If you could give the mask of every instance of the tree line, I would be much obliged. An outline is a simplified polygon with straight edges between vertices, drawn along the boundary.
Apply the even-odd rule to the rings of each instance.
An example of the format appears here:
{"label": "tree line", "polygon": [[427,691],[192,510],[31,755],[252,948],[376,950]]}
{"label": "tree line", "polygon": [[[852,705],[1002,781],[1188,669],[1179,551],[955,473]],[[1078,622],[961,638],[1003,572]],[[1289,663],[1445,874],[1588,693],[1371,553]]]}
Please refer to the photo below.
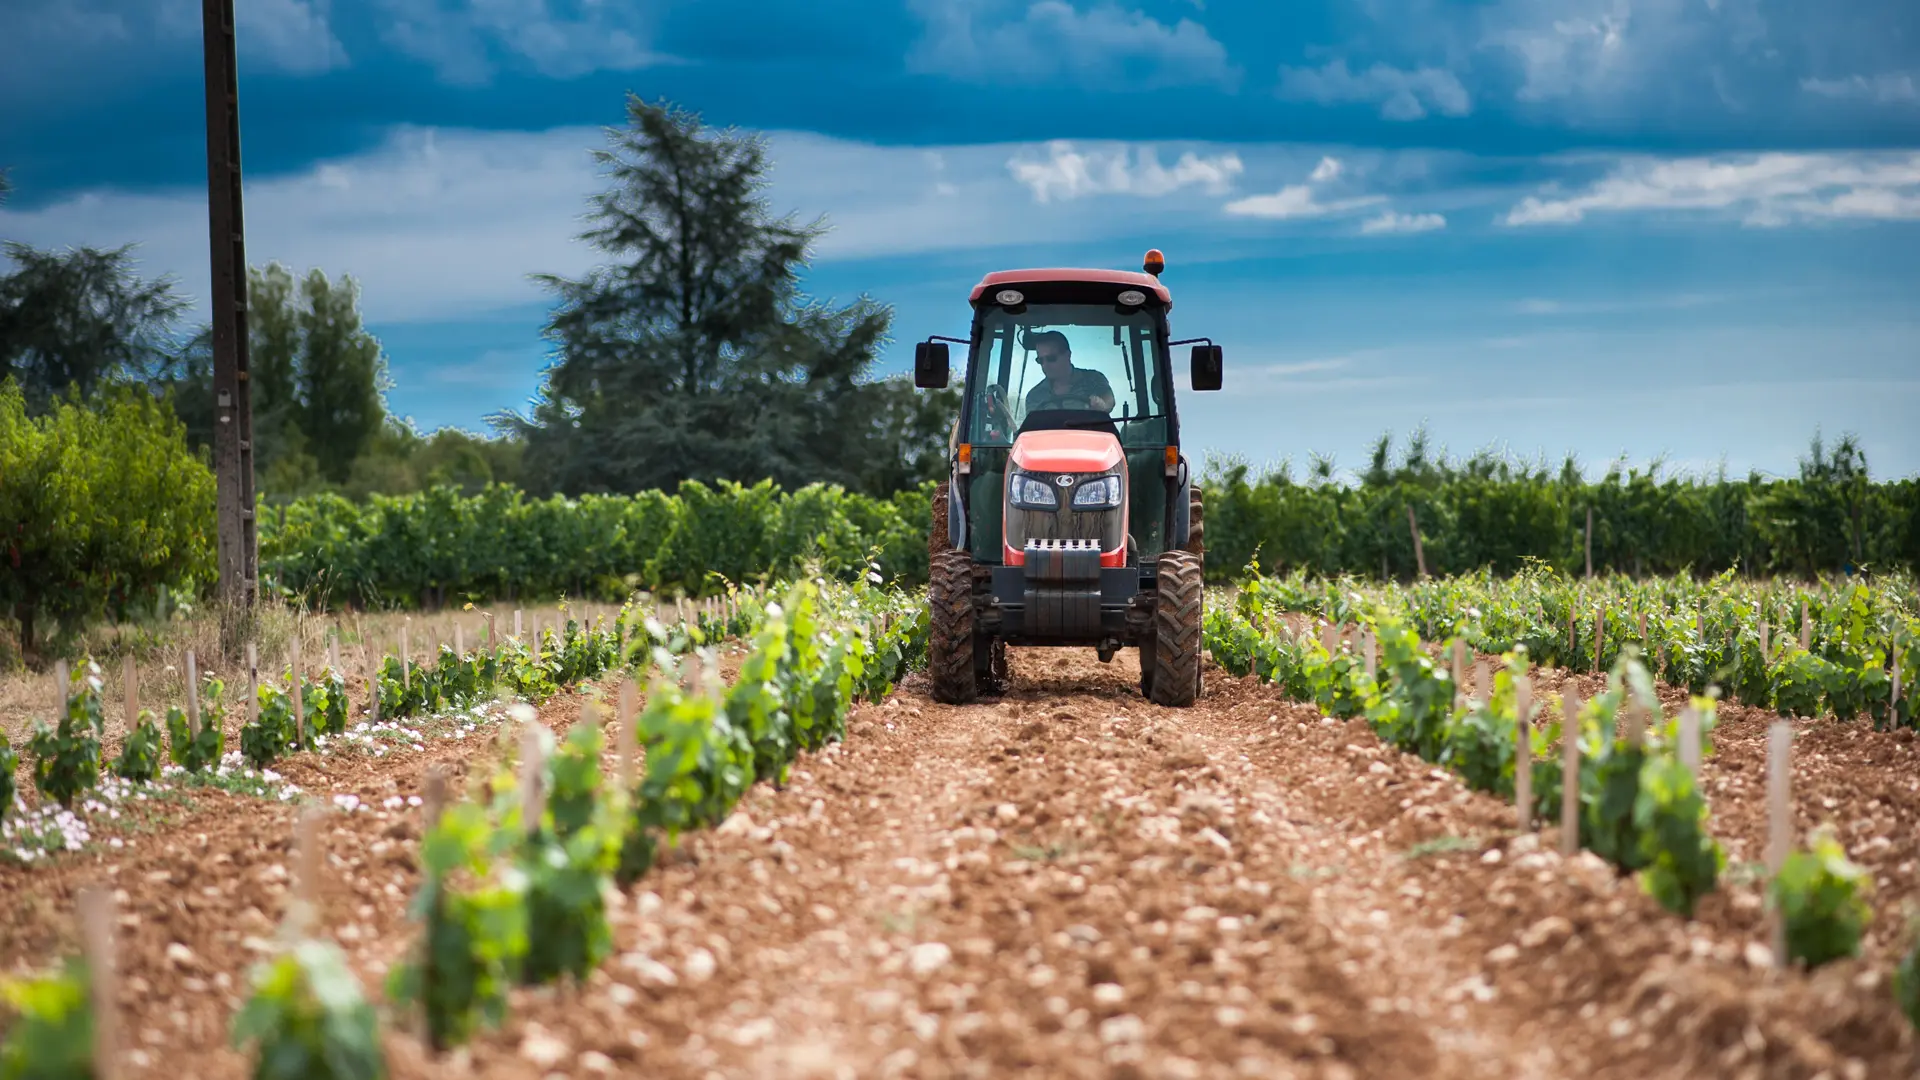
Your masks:
{"label": "tree line", "polygon": [[1265,570],[1409,581],[1423,570],[1434,575],[1488,570],[1505,575],[1539,562],[1568,573],[1655,575],[1711,575],[1731,568],[1750,575],[1814,576],[1897,570],[1920,572],[1920,478],[1873,481],[1857,438],[1847,434],[1830,446],[1816,433],[1794,477],[1664,474],[1659,462],[1637,466],[1617,461],[1591,481],[1570,456],[1556,469],[1486,452],[1455,460],[1435,451],[1424,432],[1416,432],[1396,454],[1390,435],[1378,439],[1366,465],[1350,482],[1337,479],[1328,460],[1317,458],[1303,478],[1284,467],[1257,476],[1244,462],[1226,462],[1212,469],[1206,504],[1209,573],[1235,571],[1256,561]]}
{"label": "tree line", "polygon": [[[834,484],[880,496],[935,475],[958,393],[920,394],[903,378],[876,378],[877,353],[890,334],[892,309],[866,296],[838,306],[803,295],[800,280],[825,223],[774,214],[765,195],[771,165],[758,134],[709,129],[690,111],[628,97],[625,127],[607,131],[608,145],[593,152],[610,184],[592,199],[583,239],[606,258],[581,278],[534,274],[556,303],[543,330],[550,354],[530,408],[495,412],[484,435],[453,428],[424,433],[388,411],[393,365],[360,316],[360,288],[350,274],[296,273],[278,262],[249,268],[246,283],[257,489],[272,501],[329,491],[356,499],[451,484],[468,491],[506,482],[543,496],[669,489],[686,480]],[[214,421],[210,328],[182,326],[192,304],[171,277],[144,278],[134,262],[134,245],[49,251],[9,241],[0,286],[0,380],[19,383],[28,416],[46,416],[62,396],[86,402],[107,386],[138,386],[169,402],[197,453],[208,459]]]}

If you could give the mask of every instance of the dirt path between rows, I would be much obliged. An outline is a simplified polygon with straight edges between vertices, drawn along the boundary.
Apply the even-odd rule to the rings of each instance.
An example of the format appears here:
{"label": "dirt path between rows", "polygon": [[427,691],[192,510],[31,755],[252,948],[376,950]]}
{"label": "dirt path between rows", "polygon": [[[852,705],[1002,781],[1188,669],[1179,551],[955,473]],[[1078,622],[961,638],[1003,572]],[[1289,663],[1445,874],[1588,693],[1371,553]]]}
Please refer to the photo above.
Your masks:
{"label": "dirt path between rows", "polygon": [[1752,970],[1739,934],[1671,917],[1590,857],[1567,862],[1510,833],[1508,810],[1440,771],[1382,746],[1362,724],[1331,723],[1257,685],[1214,677],[1200,708],[1170,711],[1141,702],[1128,656],[1107,667],[1080,653],[1015,651],[1015,687],[1006,699],[954,709],[933,704],[915,679],[891,703],[859,713],[850,742],[807,761],[784,793],[758,788],[724,830],[689,842],[696,861],[657,872],[615,920],[619,955],[583,989],[520,995],[508,1025],[437,1071],[416,1065],[402,1076],[546,1077],[635,1072],[651,1076],[1473,1077],[1904,1076],[1918,1071],[1911,1034],[1860,965],[1836,965],[1811,979]]}
{"label": "dirt path between rows", "polygon": [[[759,784],[720,831],[696,836],[612,908],[617,953],[582,986],[515,991],[506,1027],[432,1063],[405,1032],[387,1037],[395,1077],[1027,1077],[1832,1077],[1920,1076],[1913,1036],[1864,962],[1783,976],[1749,967],[1741,888],[1695,923],[1674,918],[1589,857],[1568,862],[1513,833],[1508,809],[1433,767],[1383,746],[1361,722],[1335,723],[1256,684],[1212,673],[1198,708],[1169,710],[1142,702],[1130,653],[1101,666],[1088,651],[1015,650],[1011,694],[961,708],[932,704],[917,676],[885,703],[856,710],[848,742],[800,761],[785,791]],[[122,888],[123,1029],[140,1053],[132,1076],[244,1077],[246,1059],[224,1046],[232,1012],[284,909],[291,809],[237,798],[208,803],[172,832],[124,853],[1,873],[0,963],[44,962],[64,940],[75,887],[106,878]],[[403,910],[417,883],[417,811],[382,804],[417,792],[428,760],[470,768],[491,744],[478,740],[346,768],[327,757],[287,768],[310,793],[355,792],[368,809],[330,815],[324,917],[372,995],[410,937]],[[561,731],[579,714],[572,694],[542,709],[542,721]]]}

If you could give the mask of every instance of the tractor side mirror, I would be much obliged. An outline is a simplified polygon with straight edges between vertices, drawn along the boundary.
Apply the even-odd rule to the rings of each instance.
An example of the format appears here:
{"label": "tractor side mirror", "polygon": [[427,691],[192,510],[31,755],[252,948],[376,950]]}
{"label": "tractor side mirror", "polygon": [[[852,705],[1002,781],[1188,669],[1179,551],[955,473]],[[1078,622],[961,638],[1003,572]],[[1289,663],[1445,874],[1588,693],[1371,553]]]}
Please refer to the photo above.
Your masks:
{"label": "tractor side mirror", "polygon": [[919,388],[945,388],[950,380],[950,366],[948,345],[942,342],[918,342],[915,347],[914,384]]}
{"label": "tractor side mirror", "polygon": [[1191,354],[1191,384],[1195,391],[1216,391],[1222,389],[1223,367],[1222,348],[1217,345],[1195,345]]}

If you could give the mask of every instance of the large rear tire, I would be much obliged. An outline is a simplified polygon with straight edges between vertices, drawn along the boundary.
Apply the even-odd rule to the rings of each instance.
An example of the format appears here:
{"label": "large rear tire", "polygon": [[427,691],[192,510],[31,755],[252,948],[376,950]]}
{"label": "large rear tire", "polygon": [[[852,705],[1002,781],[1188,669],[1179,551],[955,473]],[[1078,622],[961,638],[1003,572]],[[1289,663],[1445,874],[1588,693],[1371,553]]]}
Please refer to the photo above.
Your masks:
{"label": "large rear tire", "polygon": [[940,551],[932,555],[929,591],[930,619],[929,650],[929,670],[934,700],[948,704],[964,704],[973,701],[978,691],[974,657],[975,643],[971,556],[965,551]]}
{"label": "large rear tire", "polygon": [[[1167,551],[1160,556],[1157,566],[1157,591],[1151,645],[1142,649],[1143,679],[1148,698],[1156,704],[1177,707],[1192,706],[1201,693],[1201,636],[1204,599],[1201,558],[1189,551]],[[1144,672],[1150,658],[1151,677]]]}

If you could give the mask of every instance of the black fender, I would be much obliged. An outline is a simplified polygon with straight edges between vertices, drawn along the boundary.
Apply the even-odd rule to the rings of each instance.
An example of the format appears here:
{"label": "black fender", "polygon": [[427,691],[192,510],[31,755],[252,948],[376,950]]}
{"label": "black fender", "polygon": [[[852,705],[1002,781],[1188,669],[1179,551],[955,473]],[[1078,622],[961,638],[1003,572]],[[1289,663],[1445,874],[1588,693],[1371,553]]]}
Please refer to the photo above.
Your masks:
{"label": "black fender", "polygon": [[1171,534],[1165,546],[1167,550],[1184,549],[1189,539],[1191,526],[1191,500],[1190,491],[1192,480],[1187,461],[1183,454],[1179,464],[1179,475],[1170,485],[1171,506],[1173,521]]}
{"label": "black fender", "polygon": [[968,516],[965,507],[968,477],[962,475],[956,470],[950,474],[948,506],[948,544],[951,549],[970,550],[970,542],[967,531]]}

